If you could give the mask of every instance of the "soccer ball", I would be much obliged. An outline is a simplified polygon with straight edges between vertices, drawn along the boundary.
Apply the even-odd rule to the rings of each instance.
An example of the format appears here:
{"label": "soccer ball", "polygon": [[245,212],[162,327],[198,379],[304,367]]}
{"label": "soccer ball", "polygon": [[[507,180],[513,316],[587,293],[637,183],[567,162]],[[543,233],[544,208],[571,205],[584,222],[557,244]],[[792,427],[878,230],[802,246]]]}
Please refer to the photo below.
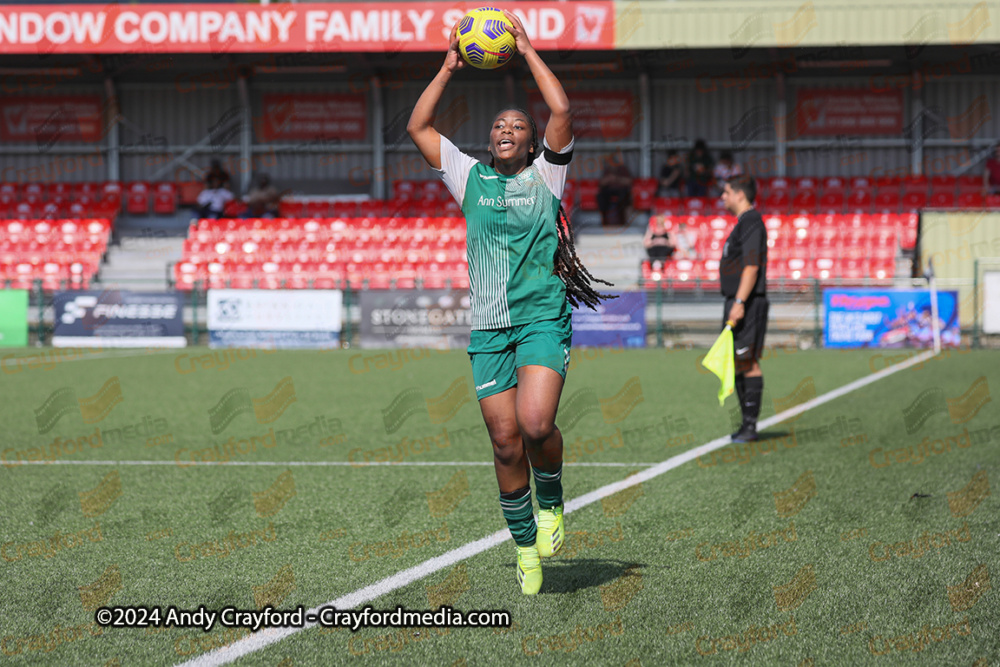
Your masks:
{"label": "soccer ball", "polygon": [[467,63],[479,69],[489,70],[501,67],[509,61],[516,50],[515,39],[508,30],[510,23],[500,9],[485,7],[469,11],[460,22],[457,31],[459,53]]}

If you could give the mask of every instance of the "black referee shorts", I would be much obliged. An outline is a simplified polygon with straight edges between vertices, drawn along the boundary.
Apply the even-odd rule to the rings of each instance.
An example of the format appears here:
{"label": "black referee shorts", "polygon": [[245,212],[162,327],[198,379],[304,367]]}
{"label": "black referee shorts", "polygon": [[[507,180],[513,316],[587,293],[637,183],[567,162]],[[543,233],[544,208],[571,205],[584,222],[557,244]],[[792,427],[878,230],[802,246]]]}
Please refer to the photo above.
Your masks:
{"label": "black referee shorts", "polygon": [[[734,338],[734,355],[736,360],[741,361],[759,360],[763,352],[769,308],[769,302],[765,296],[753,296],[744,304],[744,317],[738,322],[733,330]],[[722,326],[724,329],[730,311],[735,301],[735,297],[726,297]]]}

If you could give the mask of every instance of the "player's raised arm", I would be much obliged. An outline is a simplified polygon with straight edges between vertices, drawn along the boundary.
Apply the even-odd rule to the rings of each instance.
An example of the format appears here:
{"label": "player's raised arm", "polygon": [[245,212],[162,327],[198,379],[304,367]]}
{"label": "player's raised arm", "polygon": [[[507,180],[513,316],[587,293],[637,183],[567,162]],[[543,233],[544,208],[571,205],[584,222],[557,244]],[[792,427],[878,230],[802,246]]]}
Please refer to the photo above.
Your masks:
{"label": "player's raised arm", "polygon": [[465,63],[458,52],[457,23],[451,34],[449,48],[444,62],[440,70],[419,98],[411,114],[406,130],[425,159],[432,168],[441,169],[440,146],[440,134],[432,127],[438,104],[450,79],[455,72],[464,67]]}
{"label": "player's raised arm", "polygon": [[546,127],[545,138],[553,151],[559,152],[568,145],[573,138],[570,107],[568,97],[559,81],[531,45],[520,19],[512,12],[504,10],[504,14],[514,27],[509,31],[514,36],[518,52],[527,62],[551,115]]}

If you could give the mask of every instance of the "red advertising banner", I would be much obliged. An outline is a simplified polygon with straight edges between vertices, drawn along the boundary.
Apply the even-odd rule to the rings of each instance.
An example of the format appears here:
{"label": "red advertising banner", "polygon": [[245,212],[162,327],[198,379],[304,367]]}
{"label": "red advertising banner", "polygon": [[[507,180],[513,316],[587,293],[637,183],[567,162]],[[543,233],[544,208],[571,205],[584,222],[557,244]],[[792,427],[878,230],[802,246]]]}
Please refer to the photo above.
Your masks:
{"label": "red advertising banner", "polygon": [[[573,129],[575,138],[588,137],[609,140],[618,140],[628,138],[632,133],[635,118],[634,103],[634,95],[627,91],[597,91],[593,92],[567,92],[573,115]],[[539,131],[544,133],[544,127],[549,117],[549,111],[540,93],[529,94],[529,110],[539,127]]]}
{"label": "red advertising banner", "polygon": [[[0,6],[0,53],[153,53],[286,52],[445,51],[451,27],[469,10],[479,7],[484,3],[414,2],[388,2],[372,3],[349,2],[263,5],[221,4],[111,4],[101,7],[89,4]],[[533,46],[540,50],[571,49],[603,50],[614,49],[614,0],[584,0],[573,2],[519,2],[509,4],[520,17]]]}
{"label": "red advertising banner", "polygon": [[798,136],[835,135],[898,135],[902,133],[903,119],[903,98],[901,90],[878,92],[866,89],[804,89],[797,92],[796,113]]}
{"label": "red advertising banner", "polygon": [[58,142],[89,142],[100,141],[102,134],[102,101],[100,95],[63,95],[59,96],[0,96],[0,142],[28,142],[37,143],[41,151]]}
{"label": "red advertising banner", "polygon": [[336,139],[350,141],[364,141],[367,135],[366,112],[366,100],[363,94],[265,94],[262,98],[262,138],[267,141],[322,139]]}

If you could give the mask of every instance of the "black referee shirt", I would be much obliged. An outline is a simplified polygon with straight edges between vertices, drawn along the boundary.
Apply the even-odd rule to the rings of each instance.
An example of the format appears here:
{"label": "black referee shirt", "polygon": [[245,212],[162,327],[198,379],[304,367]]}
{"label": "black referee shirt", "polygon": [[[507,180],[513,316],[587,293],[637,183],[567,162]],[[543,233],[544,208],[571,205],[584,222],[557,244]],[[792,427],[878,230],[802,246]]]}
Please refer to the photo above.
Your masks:
{"label": "black referee shirt", "polygon": [[751,296],[766,296],[767,233],[761,214],[755,209],[750,209],[739,216],[737,224],[726,241],[720,263],[720,271],[721,293],[726,297],[735,297],[738,291],[744,266],[758,266],[759,268]]}

